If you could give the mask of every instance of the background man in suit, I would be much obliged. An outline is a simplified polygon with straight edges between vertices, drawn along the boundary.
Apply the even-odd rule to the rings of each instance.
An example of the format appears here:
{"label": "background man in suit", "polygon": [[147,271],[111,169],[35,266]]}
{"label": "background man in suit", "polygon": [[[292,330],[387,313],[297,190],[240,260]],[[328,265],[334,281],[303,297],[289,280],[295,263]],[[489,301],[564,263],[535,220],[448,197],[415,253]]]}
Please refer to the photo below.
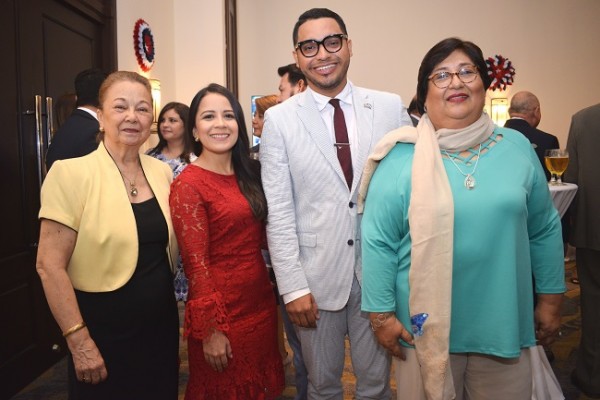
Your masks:
{"label": "background man in suit", "polygon": [[282,102],[292,96],[305,90],[306,88],[306,80],[303,73],[296,65],[292,63],[278,68],[278,74],[281,78],[279,86],[279,102]]}
{"label": "background man in suit", "polygon": [[77,108],[55,134],[49,147],[46,157],[46,166],[48,170],[56,160],[66,159],[84,156],[97,149],[98,145],[96,138],[99,128],[96,112],[98,108],[98,95],[99,89],[107,74],[98,69],[89,69],[81,72],[77,75],[74,82],[77,99]]}
{"label": "background man in suit", "polygon": [[541,110],[538,98],[532,93],[526,91],[522,91],[517,93],[512,97],[510,106],[508,111],[511,118],[507,120],[504,126],[519,131],[525,135],[532,144],[537,155],[544,169],[547,179],[550,180],[550,174],[545,165],[544,158],[546,149],[559,149],[559,143],[557,137],[536,128],[541,120]]}
{"label": "background man in suit", "polygon": [[[288,343],[293,353],[293,362],[295,370],[295,378],[296,394],[293,400],[307,400],[308,374],[302,355],[301,344],[293,325],[287,313],[283,299],[280,299],[281,312]],[[277,71],[280,77],[279,92],[278,100],[280,103],[297,94],[306,90],[307,86],[305,77],[301,70],[293,63],[279,67]]]}
{"label": "background man in suit", "polygon": [[571,214],[573,223],[570,238],[570,244],[576,247],[577,268],[581,292],[581,308],[582,328],[576,366],[571,376],[574,385],[589,397],[600,398],[600,242],[600,181],[597,174],[600,169],[600,103],[577,112],[572,118],[567,145],[570,161],[564,176],[565,181],[577,184],[579,187],[575,198],[571,206]]}
{"label": "background man in suit", "polygon": [[[508,112],[511,118],[505,122],[504,127],[510,128],[521,132],[532,144],[546,175],[546,179],[550,181],[551,175],[545,164],[545,151],[549,149],[559,149],[559,143],[557,137],[540,130],[537,127],[541,120],[541,108],[538,98],[530,92],[526,91],[519,91],[512,98]],[[561,221],[563,228],[563,239],[565,255],[567,250],[569,212],[567,212]],[[552,362],[555,356],[549,346],[544,347],[547,358]]]}
{"label": "background man in suit", "polygon": [[359,183],[366,158],[379,139],[389,131],[411,122],[399,96],[356,87],[346,79],[352,53],[352,41],[348,38],[345,24],[339,15],[327,9],[310,9],[300,16],[293,30],[294,56],[297,64],[306,77],[309,89],[267,110],[260,153],[263,183],[269,207],[267,230],[271,259],[289,316],[296,327],[308,373],[308,399],[343,399],[341,380],[345,356],[345,336],[349,335],[354,372],[356,376],[356,398],[384,399],[390,397],[389,382],[390,357],[378,344],[370,329],[368,317],[361,312],[361,268],[360,223],[357,213],[356,201]]}

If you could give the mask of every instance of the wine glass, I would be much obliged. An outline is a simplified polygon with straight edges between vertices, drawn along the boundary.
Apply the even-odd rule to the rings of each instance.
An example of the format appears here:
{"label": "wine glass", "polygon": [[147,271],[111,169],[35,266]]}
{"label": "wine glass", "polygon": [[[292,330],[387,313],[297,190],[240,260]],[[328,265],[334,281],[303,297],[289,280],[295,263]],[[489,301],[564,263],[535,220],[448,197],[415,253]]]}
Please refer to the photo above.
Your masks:
{"label": "wine glass", "polygon": [[[553,176],[550,182],[551,185],[565,185],[562,181],[562,175],[567,168],[569,162],[569,158],[567,150],[561,149],[550,149],[545,151],[545,164],[548,169]],[[555,180],[554,175],[557,175]]]}

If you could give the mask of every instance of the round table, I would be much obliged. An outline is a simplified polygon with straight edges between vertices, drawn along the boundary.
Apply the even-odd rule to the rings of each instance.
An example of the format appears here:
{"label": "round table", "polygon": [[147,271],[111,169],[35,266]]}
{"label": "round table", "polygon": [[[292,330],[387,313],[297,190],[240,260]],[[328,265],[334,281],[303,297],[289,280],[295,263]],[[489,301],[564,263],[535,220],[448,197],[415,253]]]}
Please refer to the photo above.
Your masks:
{"label": "round table", "polygon": [[576,184],[569,183],[565,183],[561,185],[554,185],[548,184],[549,188],[553,201],[554,205],[558,211],[561,218],[563,217],[569,206],[574,198],[578,188]]}

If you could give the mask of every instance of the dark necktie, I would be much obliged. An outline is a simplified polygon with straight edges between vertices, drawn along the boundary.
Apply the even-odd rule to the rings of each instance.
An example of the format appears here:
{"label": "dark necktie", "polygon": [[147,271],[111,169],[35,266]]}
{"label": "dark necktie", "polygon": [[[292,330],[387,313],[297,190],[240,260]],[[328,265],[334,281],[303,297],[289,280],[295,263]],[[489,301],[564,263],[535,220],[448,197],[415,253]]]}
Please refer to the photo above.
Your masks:
{"label": "dark necktie", "polygon": [[340,106],[339,99],[331,99],[330,103],[334,108],[334,128],[336,141],[335,145],[339,162],[344,173],[348,187],[351,189],[352,185],[353,175],[352,161],[347,129],[343,111]]}

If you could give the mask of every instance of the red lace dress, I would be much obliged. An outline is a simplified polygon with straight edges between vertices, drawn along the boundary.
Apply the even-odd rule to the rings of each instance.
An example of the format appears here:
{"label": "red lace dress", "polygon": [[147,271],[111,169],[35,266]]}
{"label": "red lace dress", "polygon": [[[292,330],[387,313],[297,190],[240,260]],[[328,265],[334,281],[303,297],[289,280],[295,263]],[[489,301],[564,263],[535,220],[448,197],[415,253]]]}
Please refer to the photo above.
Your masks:
{"label": "red lace dress", "polygon": [[[261,254],[261,245],[264,240],[264,224],[254,218],[248,202],[240,191],[235,176],[225,176],[201,168],[193,164],[182,172],[172,185],[170,199],[172,219],[183,259],[185,273],[189,281],[189,293],[186,305],[184,329],[188,342],[190,376],[185,396],[185,400],[202,399],[234,400],[243,399],[275,399],[284,389],[284,374],[282,362],[278,349],[276,303],[266,267]],[[215,329],[224,333],[230,341],[233,357],[223,372],[215,372],[205,360],[202,343]]]}

